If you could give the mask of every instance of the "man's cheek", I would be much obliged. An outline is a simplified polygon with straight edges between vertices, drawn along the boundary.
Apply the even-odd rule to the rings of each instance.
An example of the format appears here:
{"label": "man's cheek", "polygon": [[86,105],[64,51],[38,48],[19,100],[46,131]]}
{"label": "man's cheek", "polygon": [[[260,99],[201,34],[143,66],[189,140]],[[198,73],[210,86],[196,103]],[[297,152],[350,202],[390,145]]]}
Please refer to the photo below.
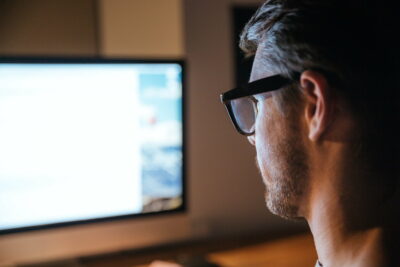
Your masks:
{"label": "man's cheek", "polygon": [[267,175],[268,161],[268,155],[267,148],[263,142],[259,142],[260,146],[257,147],[257,157],[256,155],[257,165],[261,174],[263,178],[265,180]]}

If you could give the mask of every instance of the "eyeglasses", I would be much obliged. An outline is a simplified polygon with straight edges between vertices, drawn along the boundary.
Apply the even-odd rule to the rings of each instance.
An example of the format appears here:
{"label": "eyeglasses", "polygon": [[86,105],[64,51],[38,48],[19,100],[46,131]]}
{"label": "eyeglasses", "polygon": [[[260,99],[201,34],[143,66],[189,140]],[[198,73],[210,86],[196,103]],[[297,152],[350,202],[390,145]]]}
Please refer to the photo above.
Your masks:
{"label": "eyeglasses", "polygon": [[225,106],[232,121],[236,129],[240,134],[248,136],[253,135],[255,131],[255,125],[256,117],[258,112],[257,107],[257,102],[253,95],[274,91],[280,89],[294,81],[279,75],[272,76],[257,80],[240,87],[236,88],[221,94],[221,101]]}

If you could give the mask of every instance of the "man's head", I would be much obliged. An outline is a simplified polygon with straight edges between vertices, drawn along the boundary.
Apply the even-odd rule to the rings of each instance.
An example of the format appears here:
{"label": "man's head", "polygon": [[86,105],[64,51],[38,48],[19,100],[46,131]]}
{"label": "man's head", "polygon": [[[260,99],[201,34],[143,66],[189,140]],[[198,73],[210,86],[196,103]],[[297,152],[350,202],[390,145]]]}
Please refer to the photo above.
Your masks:
{"label": "man's head", "polygon": [[[303,216],[312,192],[318,183],[317,174],[327,161],[341,155],[342,163],[347,161],[355,173],[365,173],[377,180],[376,173],[393,172],[392,179],[381,181],[371,181],[371,184],[385,184],[390,189],[397,180],[396,155],[398,150],[397,137],[398,107],[396,98],[399,86],[397,80],[398,71],[397,54],[391,8],[387,6],[383,8],[373,6],[367,1],[356,1],[348,2],[329,0],[268,0],[256,13],[245,28],[241,37],[241,48],[249,55],[256,55],[251,76],[251,82],[278,74],[294,81],[281,90],[253,96],[258,108],[254,127],[255,133],[248,138],[257,148],[257,161],[267,189],[266,197],[268,208],[277,215],[291,218]],[[349,184],[356,185],[359,181]]]}

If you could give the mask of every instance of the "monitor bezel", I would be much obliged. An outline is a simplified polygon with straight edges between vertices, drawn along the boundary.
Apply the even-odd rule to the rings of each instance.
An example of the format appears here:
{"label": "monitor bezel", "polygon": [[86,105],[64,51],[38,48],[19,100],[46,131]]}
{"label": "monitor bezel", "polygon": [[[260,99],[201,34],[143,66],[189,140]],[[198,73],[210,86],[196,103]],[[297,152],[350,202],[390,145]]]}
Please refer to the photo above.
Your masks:
{"label": "monitor bezel", "polygon": [[163,216],[174,214],[187,213],[187,161],[187,117],[186,102],[188,101],[187,97],[186,82],[186,65],[184,60],[180,59],[146,59],[124,58],[108,58],[98,57],[94,58],[76,57],[0,57],[0,64],[79,64],[177,64],[181,66],[182,88],[182,99],[181,103],[182,117],[182,166],[181,170],[182,176],[182,203],[178,208],[167,210],[123,215],[90,219],[40,225],[6,229],[0,230],[0,236],[43,230],[47,230],[74,226],[94,224],[139,218],[143,218]]}

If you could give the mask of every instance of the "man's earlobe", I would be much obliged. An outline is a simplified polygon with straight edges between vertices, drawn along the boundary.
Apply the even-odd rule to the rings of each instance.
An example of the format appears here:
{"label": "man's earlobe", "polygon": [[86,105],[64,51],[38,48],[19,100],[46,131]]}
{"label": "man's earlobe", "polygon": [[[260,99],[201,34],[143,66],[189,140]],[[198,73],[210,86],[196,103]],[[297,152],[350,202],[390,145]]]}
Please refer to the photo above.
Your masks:
{"label": "man's earlobe", "polygon": [[326,132],[331,121],[333,105],[333,99],[330,95],[329,85],[325,77],[321,73],[314,71],[309,70],[303,72],[300,78],[300,84],[302,88],[306,100],[305,107],[305,118],[308,130],[308,138],[312,141],[319,141]]}

